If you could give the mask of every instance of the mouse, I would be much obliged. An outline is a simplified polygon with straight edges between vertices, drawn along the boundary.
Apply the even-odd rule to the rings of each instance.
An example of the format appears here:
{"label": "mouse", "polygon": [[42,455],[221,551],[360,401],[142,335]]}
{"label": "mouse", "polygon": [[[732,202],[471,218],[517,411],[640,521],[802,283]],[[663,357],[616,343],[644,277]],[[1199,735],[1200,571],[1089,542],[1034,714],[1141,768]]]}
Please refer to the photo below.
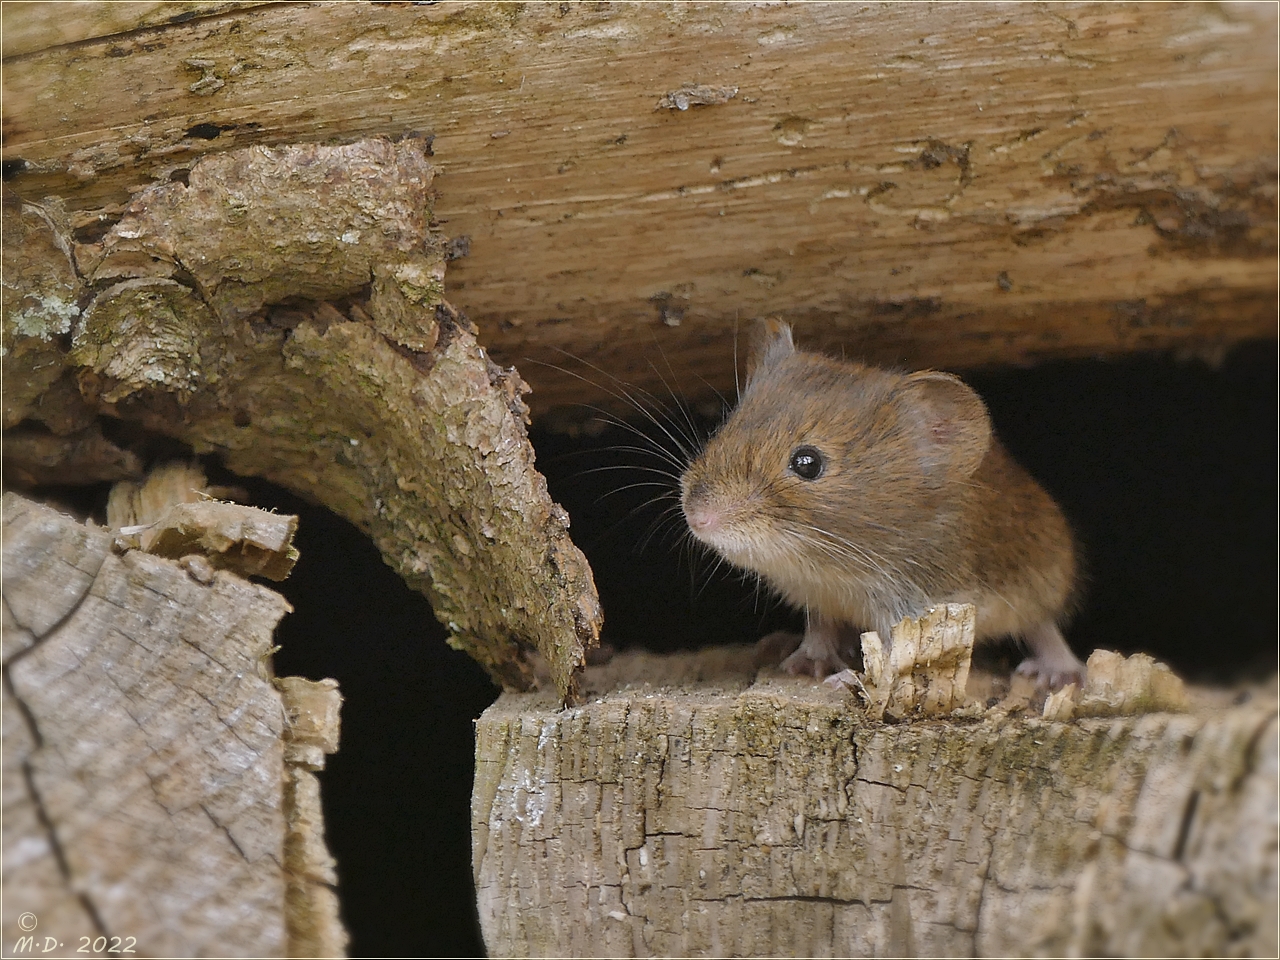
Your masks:
{"label": "mouse", "polygon": [[975,640],[1016,637],[1030,653],[1016,671],[1051,689],[1084,681],[1085,669],[1061,633],[1076,601],[1079,576],[1075,536],[1059,505],[998,441],[983,399],[956,375],[934,370],[899,372],[796,348],[790,325],[773,319],[758,326],[749,373],[738,403],[680,475],[680,501],[687,528],[697,540],[736,567],[757,575],[787,602],[805,612],[804,636],[772,634],[759,642],[764,655],[787,654],[779,666],[788,673],[823,678],[849,668],[861,630],[874,630],[887,641],[895,624],[941,603],[971,603],[976,607]]}

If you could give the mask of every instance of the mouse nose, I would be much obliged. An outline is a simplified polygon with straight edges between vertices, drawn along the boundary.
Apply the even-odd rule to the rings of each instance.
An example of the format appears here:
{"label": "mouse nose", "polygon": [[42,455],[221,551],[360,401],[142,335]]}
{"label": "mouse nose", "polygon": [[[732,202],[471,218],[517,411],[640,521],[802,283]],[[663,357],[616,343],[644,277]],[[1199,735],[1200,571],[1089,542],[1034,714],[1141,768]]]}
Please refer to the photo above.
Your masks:
{"label": "mouse nose", "polygon": [[699,505],[685,505],[684,510],[686,520],[691,530],[697,535],[701,537],[712,535],[721,527],[721,516],[720,512],[706,505]]}

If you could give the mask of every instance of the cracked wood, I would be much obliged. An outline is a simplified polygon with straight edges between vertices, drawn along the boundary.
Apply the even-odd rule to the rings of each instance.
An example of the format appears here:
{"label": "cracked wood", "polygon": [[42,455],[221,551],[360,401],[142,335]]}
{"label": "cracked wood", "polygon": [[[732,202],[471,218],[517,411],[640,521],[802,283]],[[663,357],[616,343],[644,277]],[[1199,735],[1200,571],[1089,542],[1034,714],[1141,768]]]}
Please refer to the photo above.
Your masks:
{"label": "cracked wood", "polygon": [[893,725],[867,722],[839,692],[795,678],[754,675],[749,647],[666,657],[628,653],[584,675],[585,705],[563,712],[545,695],[504,695],[478,722],[472,854],[482,928],[490,954],[508,956],[747,956],[1276,955],[1277,734],[1274,683],[1242,705],[1228,706],[1226,694],[1187,713],[1059,723],[1035,719],[936,720]]}
{"label": "cracked wood", "polygon": [[16,943],[20,912],[36,913],[39,937],[55,936],[72,956],[81,936],[134,938],[136,951],[154,956],[285,956],[313,947],[319,956],[340,953],[344,945],[312,773],[286,763],[286,710],[269,672],[272,631],[289,606],[279,594],[223,571],[198,580],[176,561],[133,551],[117,554],[110,531],[85,525],[10,493],[3,498],[4,915],[3,942]]}
{"label": "cracked wood", "polygon": [[[564,363],[562,349],[665,397],[660,368],[688,391],[732,386],[734,323],[757,316],[783,315],[808,342],[887,363],[951,368],[1174,346],[1212,349],[1248,337],[1274,337],[1276,282],[1277,13],[1274,5],[1126,4],[981,5],[531,4],[442,3],[431,5],[184,5],[185,22],[164,24],[145,6],[135,24],[68,23],[68,46],[42,47],[22,8],[4,12],[18,39],[5,63],[4,163],[9,187],[28,199],[62,197],[73,228],[89,235],[112,223],[136,183],[184,176],[195,158],[249,145],[419,132],[434,135],[439,218],[461,254],[450,266],[446,295],[473,318],[498,361]],[[529,368],[535,414],[584,399],[585,386],[554,366]],[[654,107],[682,89],[724,92],[686,110]]]}

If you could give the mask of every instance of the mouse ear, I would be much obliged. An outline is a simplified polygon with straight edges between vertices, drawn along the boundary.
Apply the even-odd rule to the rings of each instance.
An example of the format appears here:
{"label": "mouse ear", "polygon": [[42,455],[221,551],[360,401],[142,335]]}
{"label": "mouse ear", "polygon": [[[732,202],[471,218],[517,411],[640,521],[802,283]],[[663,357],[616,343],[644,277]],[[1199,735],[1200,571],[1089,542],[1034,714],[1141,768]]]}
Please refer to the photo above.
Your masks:
{"label": "mouse ear", "polygon": [[780,360],[794,353],[795,349],[790,325],[778,318],[772,317],[757,322],[754,326],[750,337],[749,354],[750,379],[754,379],[759,371],[771,366]]}
{"label": "mouse ear", "polygon": [[902,395],[911,418],[918,426],[924,466],[929,474],[953,479],[969,477],[976,470],[990,446],[992,433],[989,415],[981,398],[959,378],[945,372],[925,371],[906,376]]}

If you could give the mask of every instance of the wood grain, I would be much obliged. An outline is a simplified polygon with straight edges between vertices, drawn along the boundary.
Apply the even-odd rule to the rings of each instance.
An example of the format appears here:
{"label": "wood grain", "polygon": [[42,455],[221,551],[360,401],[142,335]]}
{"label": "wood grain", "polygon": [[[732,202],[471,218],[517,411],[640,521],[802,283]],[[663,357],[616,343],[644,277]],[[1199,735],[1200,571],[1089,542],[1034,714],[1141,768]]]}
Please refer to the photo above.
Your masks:
{"label": "wood grain", "polygon": [[[335,681],[273,680],[270,667],[272,630],[289,607],[280,595],[237,576],[121,548],[109,530],[87,526],[48,508],[8,493],[3,500],[4,899],[0,930],[7,946],[33,932],[36,952],[48,956],[120,955],[125,949],[152,956],[342,956],[347,937],[338,917],[335,864],[326,847],[315,772],[338,747],[338,695]],[[19,922],[23,912],[36,916],[36,927]]]}
{"label": "wood grain", "polygon": [[[10,57],[5,64],[4,154],[11,188],[26,198],[60,196],[82,230],[100,229],[135,186],[188,167],[195,156],[238,146],[421,131],[435,136],[436,216],[449,236],[469,238],[469,254],[451,264],[445,294],[480,325],[482,339],[501,363],[529,358],[565,366],[564,349],[639,387],[663,389],[656,366],[690,392],[732,385],[734,323],[772,313],[794,321],[804,342],[894,363],[959,367],[1182,345],[1201,348],[1276,332],[1276,7],[1268,5],[571,4],[299,5],[253,7]],[[535,412],[600,393],[555,368],[528,366]],[[682,110],[662,98],[695,84],[736,93]]]}
{"label": "wood grain", "polygon": [[1275,955],[1276,946],[1276,720],[1274,682],[1242,705],[1229,706],[1221,695],[1188,713],[1058,722],[1007,715],[886,725],[867,721],[846,696],[809,681],[753,674],[750,648],[666,657],[630,653],[586,674],[587,704],[561,712],[547,696],[505,694],[478,722],[472,853],[482,928],[490,954],[506,956],[998,956]]}
{"label": "wood grain", "polygon": [[[177,562],[136,551],[116,554],[111,531],[86,526],[47,508],[7,493],[4,499],[5,726],[4,941],[9,946],[30,929],[18,926],[21,911],[35,913],[39,945],[47,935],[63,942],[57,956],[75,956],[84,936],[92,956],[109,952],[92,946],[97,937],[120,938],[113,945],[151,956],[284,956],[303,934],[334,933],[336,909],[286,918],[286,895],[309,887],[308,877],[295,877],[285,856],[285,835],[297,835],[297,816],[285,794],[285,711],[270,676],[271,631],[289,607],[278,594],[223,571],[198,580]],[[323,824],[313,812],[307,825],[310,843],[323,849]],[[343,949],[345,935],[323,941],[328,951]]]}

